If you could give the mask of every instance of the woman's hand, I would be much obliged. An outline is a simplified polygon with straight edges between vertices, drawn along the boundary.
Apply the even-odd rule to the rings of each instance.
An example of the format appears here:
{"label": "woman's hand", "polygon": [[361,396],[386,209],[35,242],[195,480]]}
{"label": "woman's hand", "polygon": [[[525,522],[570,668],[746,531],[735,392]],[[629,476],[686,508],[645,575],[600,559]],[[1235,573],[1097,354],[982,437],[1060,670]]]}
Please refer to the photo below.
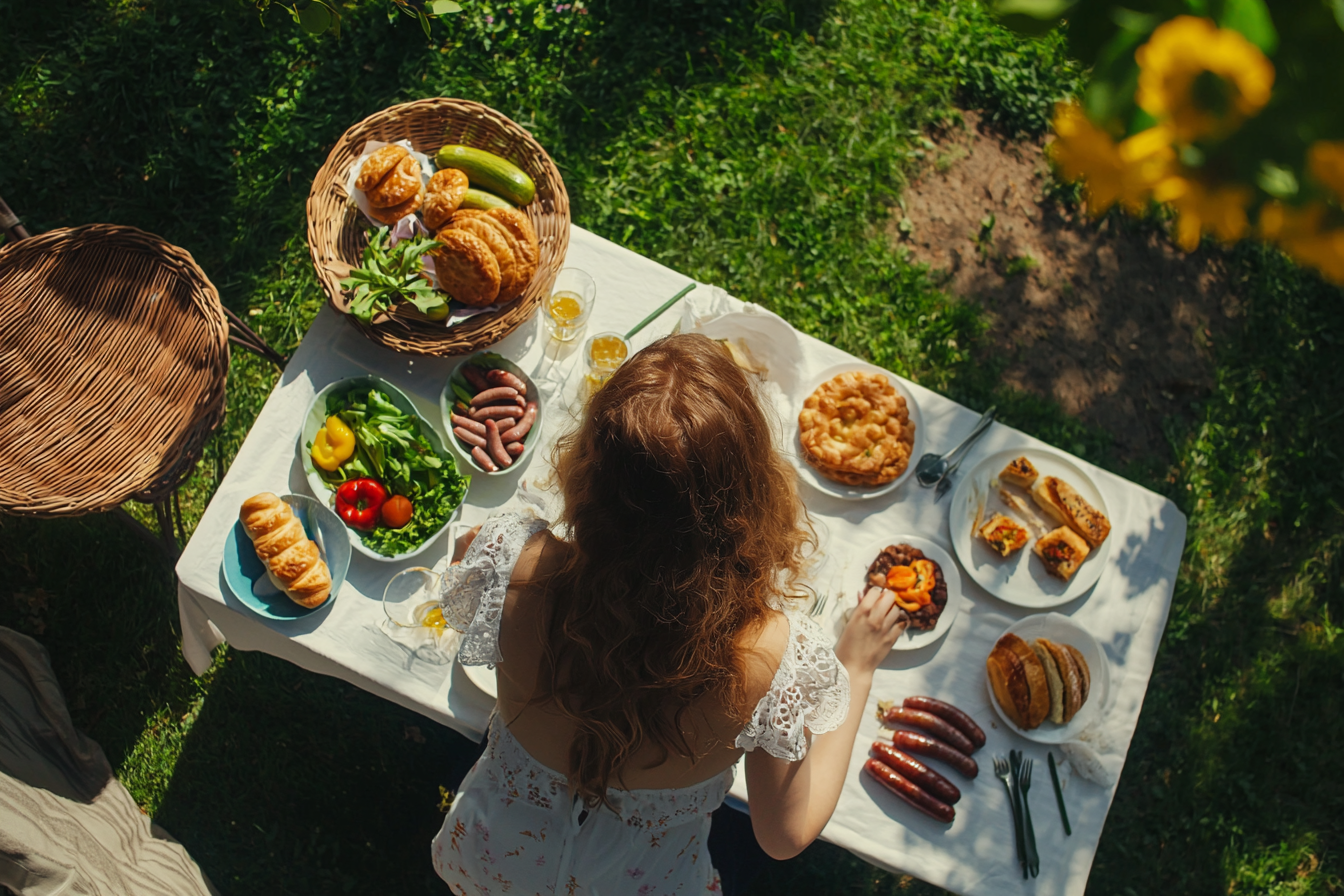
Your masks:
{"label": "woman's hand", "polygon": [[835,647],[836,656],[852,675],[870,673],[885,659],[896,640],[904,631],[908,622],[903,622],[904,612],[896,604],[890,592],[875,588],[869,588],[859,602]]}
{"label": "woman's hand", "polygon": [[461,562],[462,559],[482,527],[479,524],[456,539],[451,565],[455,565]]}

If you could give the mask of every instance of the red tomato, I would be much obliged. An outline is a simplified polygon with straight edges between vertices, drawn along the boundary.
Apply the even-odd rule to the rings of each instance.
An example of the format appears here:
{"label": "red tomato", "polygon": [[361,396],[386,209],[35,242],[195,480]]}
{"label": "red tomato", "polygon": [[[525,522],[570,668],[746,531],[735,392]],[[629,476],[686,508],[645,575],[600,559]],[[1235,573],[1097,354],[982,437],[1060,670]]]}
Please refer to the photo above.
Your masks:
{"label": "red tomato", "polygon": [[413,513],[413,506],[407,497],[399,495],[393,495],[381,505],[381,517],[383,524],[391,528],[402,528],[411,520]]}

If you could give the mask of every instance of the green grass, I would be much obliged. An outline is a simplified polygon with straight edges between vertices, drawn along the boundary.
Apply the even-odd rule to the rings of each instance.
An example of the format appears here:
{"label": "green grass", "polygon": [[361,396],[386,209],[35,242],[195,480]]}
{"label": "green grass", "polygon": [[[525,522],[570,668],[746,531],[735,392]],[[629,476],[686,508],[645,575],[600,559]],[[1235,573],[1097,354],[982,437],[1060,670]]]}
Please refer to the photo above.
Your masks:
{"label": "green grass", "polygon": [[[348,14],[340,41],[306,38],[279,14],[260,25],[249,2],[185,5],[152,0],[0,2],[11,50],[0,58],[0,191],[36,231],[98,221],[138,225],[192,251],[230,305],[284,352],[292,351],[322,302],[306,253],[303,203],[314,173],[346,126],[391,103],[438,94],[488,102],[532,129],[563,170],[578,224],[695,277],[778,311],[801,329],[979,408],[996,402],[1008,422],[1113,469],[1108,434],[1082,425],[1048,401],[1003,389],[978,306],[941,293],[925,272],[891,249],[884,234],[906,178],[933,148],[924,135],[973,104],[1008,131],[1040,132],[1053,102],[1082,83],[1055,40],[1023,42],[993,25],[977,3],[760,0],[671,0],[660,4],[600,3],[581,16],[535,2],[473,3],[426,39],[412,20],[389,21],[376,3]],[[1344,660],[1340,551],[1344,538],[1340,342],[1344,337],[1344,296],[1265,251],[1245,246],[1225,260],[1247,315],[1243,328],[1213,348],[1218,382],[1191,429],[1170,429],[1172,451],[1119,471],[1174,498],[1191,518],[1188,548],[1154,678],[1091,878],[1091,893],[1335,893],[1341,889],[1344,793],[1334,772]],[[136,799],[184,843],[225,893],[438,892],[425,848],[439,821],[440,790],[472,761],[471,745],[451,731],[362,692],[263,655],[223,650],[207,677],[193,679],[179,656],[174,585],[147,547],[110,516],[44,522],[0,517],[0,623],[37,635],[49,648],[78,724],[100,742]],[[197,520],[275,379],[274,369],[248,356],[233,358],[227,416],[181,495],[189,524]],[[769,873],[755,892],[931,893],[932,887],[882,873],[822,843]]]}

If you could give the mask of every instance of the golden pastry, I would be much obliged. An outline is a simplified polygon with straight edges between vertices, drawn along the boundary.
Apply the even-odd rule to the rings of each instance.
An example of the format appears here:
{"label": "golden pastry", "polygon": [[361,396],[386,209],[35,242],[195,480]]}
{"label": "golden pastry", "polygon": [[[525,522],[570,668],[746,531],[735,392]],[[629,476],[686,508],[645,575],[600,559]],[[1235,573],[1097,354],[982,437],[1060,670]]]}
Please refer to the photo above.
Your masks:
{"label": "golden pastry", "polygon": [[1067,526],[1086,540],[1091,547],[1099,547],[1109,534],[1111,526],[1107,517],[1094,507],[1066,482],[1055,477],[1047,476],[1040,480],[1030,493],[1038,505],[1057,521]]}
{"label": "golden pastry", "polygon": [[374,152],[365,161],[355,182],[356,189],[366,192],[374,187],[388,175],[410,153],[405,147],[393,144],[382,147]]}
{"label": "golden pastry", "polygon": [[468,176],[459,169],[441,169],[432,176],[428,185],[424,206],[423,215],[425,226],[431,231],[436,231],[443,227],[457,210],[469,186]]}
{"label": "golden pastry", "polygon": [[413,156],[407,155],[375,186],[364,193],[370,205],[376,208],[385,208],[395,206],[405,202],[421,191],[423,186],[420,174],[420,164]]}
{"label": "golden pastry", "polygon": [[393,225],[407,215],[411,214],[420,208],[424,197],[424,192],[422,190],[417,192],[407,200],[394,206],[384,208],[370,207],[370,216],[382,223],[389,225]]}
{"label": "golden pastry", "polygon": [[302,525],[287,504],[274,494],[268,492],[256,495],[243,502],[240,511],[240,520],[259,558],[266,564],[268,578],[294,602],[306,608],[314,608],[325,602],[329,596],[332,582],[329,571],[316,544],[307,537]]}
{"label": "golden pastry", "polygon": [[1021,729],[1030,730],[1038,727],[1049,715],[1051,708],[1050,686],[1045,669],[1040,659],[1030,646],[1015,634],[1007,633],[999,639],[986,660],[993,696],[1010,720]]}
{"label": "golden pastry", "polygon": [[1067,582],[1086,558],[1090,552],[1087,542],[1067,526],[1062,526],[1037,540],[1033,549],[1044,565],[1049,573]]}
{"label": "golden pastry", "polygon": [[1026,456],[1021,456],[1008,463],[999,475],[999,479],[1003,482],[1020,486],[1024,488],[1030,488],[1037,478],[1038,472]]}
{"label": "golden pastry", "polygon": [[905,400],[883,374],[854,371],[840,374],[824,383],[806,399],[799,417],[800,437],[806,461],[828,478],[850,485],[873,486],[891,482],[906,471],[913,448],[914,431]]}
{"label": "golden pastry", "polygon": [[[535,253],[525,239],[520,239],[512,229],[498,219],[483,213],[473,219],[494,229],[502,237],[509,247],[514,260],[507,286],[502,283],[498,301],[503,302],[511,301],[521,295],[532,278],[536,269],[535,260],[529,262],[529,258],[535,259]],[[463,210],[453,217],[456,222],[467,210]]]}
{"label": "golden pastry", "polygon": [[511,296],[519,270],[509,242],[501,231],[490,224],[485,217],[467,217],[460,219],[455,219],[454,228],[476,235],[488,245],[494,255],[500,271],[500,285],[497,301],[503,301],[506,294]]}
{"label": "golden pastry", "polygon": [[486,216],[500,223],[516,238],[523,248],[522,254],[515,252],[521,263],[535,270],[539,255],[539,243],[534,229],[527,215],[518,209],[508,208],[497,208],[486,211]]}
{"label": "golden pastry", "polygon": [[498,264],[488,244],[474,234],[458,229],[447,229],[439,232],[436,238],[443,246],[431,253],[435,263],[435,273],[440,287],[455,299],[469,306],[482,307],[492,304],[499,293],[500,275]]}

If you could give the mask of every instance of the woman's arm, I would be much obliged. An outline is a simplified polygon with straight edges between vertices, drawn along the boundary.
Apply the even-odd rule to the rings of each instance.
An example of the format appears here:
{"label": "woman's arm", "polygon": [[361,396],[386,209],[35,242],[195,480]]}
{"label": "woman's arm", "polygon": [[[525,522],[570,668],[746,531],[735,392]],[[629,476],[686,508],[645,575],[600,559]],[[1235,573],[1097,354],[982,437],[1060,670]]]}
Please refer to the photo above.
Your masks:
{"label": "woman's arm", "polygon": [[844,721],[836,730],[812,738],[806,756],[796,763],[773,757],[760,748],[747,754],[746,771],[754,833],[761,847],[775,859],[788,859],[798,854],[818,836],[834,811],[845,779],[861,717],[871,688],[874,669],[886,656],[904,628],[898,625],[902,616],[893,599],[874,590],[861,600],[837,644],[835,652],[850,677],[850,705]]}

